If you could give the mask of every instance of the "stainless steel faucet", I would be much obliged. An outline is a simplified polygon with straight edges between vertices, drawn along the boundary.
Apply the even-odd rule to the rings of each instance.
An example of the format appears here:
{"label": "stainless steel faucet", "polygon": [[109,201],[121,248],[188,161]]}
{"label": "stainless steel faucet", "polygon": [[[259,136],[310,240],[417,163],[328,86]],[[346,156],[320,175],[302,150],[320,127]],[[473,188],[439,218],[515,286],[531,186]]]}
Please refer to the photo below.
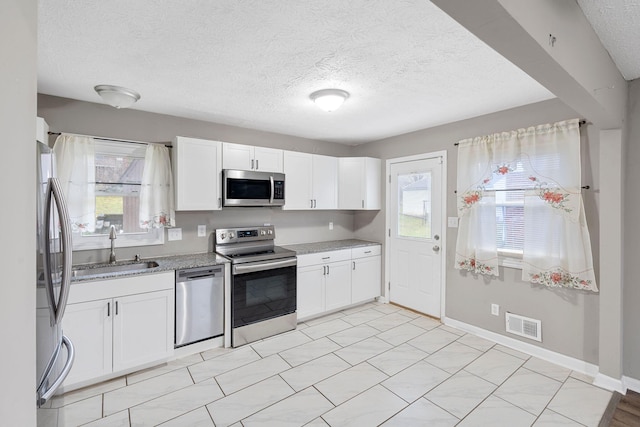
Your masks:
{"label": "stainless steel faucet", "polygon": [[117,237],[115,225],[111,225],[110,229],[109,238],[111,241],[111,247],[110,251],[109,262],[111,264],[115,264],[116,262],[115,245],[115,240]]}

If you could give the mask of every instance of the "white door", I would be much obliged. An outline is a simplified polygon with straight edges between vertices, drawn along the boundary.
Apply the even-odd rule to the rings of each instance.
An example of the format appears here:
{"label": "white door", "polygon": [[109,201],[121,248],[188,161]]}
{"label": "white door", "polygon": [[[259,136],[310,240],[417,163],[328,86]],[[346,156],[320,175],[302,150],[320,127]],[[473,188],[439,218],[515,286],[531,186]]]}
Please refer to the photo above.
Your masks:
{"label": "white door", "polygon": [[390,301],[425,314],[438,318],[441,316],[442,264],[442,212],[442,157],[405,161],[390,161],[389,166],[390,181],[388,194],[389,200],[389,230],[388,234],[389,262]]}

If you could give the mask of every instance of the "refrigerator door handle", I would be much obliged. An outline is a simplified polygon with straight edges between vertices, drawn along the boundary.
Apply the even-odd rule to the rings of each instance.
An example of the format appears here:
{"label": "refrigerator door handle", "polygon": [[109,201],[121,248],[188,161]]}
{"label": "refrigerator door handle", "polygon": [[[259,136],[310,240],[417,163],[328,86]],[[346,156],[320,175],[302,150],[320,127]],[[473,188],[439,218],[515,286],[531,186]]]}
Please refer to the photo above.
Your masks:
{"label": "refrigerator door handle", "polygon": [[53,395],[63,382],[66,378],[70,371],[74,361],[75,355],[75,349],[71,341],[67,337],[63,335],[62,339],[62,343],[67,349],[67,360],[58,377],[51,385],[39,398],[39,403],[42,404],[52,397]]}
{"label": "refrigerator door handle", "polygon": [[63,265],[59,298],[56,304],[53,292],[53,286],[51,266],[51,249],[49,245],[45,243],[45,259],[44,263],[45,277],[52,310],[52,321],[56,324],[60,324],[65,311],[69,293],[72,267],[72,245],[70,225],[70,217],[60,184],[57,178],[49,178],[47,193],[45,224],[45,236],[51,236],[51,222],[52,201],[55,200],[58,213],[61,231],[60,236],[60,245],[63,256]]}

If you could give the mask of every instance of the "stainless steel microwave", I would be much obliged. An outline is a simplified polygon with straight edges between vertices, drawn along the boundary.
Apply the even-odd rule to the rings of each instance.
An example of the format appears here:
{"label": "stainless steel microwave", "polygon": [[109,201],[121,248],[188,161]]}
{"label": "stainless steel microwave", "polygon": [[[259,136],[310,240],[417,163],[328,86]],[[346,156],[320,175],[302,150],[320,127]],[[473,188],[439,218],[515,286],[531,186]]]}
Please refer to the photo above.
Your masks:
{"label": "stainless steel microwave", "polygon": [[283,206],[285,202],[285,175],[281,173],[261,172],[238,170],[231,170],[225,169],[223,172],[223,206]]}

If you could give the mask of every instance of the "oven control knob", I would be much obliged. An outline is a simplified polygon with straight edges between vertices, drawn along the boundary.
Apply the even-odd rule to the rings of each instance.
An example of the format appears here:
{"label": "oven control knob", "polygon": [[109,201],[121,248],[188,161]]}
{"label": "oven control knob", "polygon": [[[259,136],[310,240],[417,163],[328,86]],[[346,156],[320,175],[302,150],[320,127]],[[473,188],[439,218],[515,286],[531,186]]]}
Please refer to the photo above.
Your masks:
{"label": "oven control knob", "polygon": [[260,235],[264,236],[265,234],[266,236],[266,230],[260,230]]}
{"label": "oven control knob", "polygon": [[232,232],[229,233],[229,238],[232,239],[235,237],[235,234]]}
{"label": "oven control knob", "polygon": [[267,232],[268,235],[272,235],[273,234],[273,230],[269,229]]}
{"label": "oven control knob", "polygon": [[226,235],[225,233],[220,233],[220,239],[223,240],[225,239]]}

